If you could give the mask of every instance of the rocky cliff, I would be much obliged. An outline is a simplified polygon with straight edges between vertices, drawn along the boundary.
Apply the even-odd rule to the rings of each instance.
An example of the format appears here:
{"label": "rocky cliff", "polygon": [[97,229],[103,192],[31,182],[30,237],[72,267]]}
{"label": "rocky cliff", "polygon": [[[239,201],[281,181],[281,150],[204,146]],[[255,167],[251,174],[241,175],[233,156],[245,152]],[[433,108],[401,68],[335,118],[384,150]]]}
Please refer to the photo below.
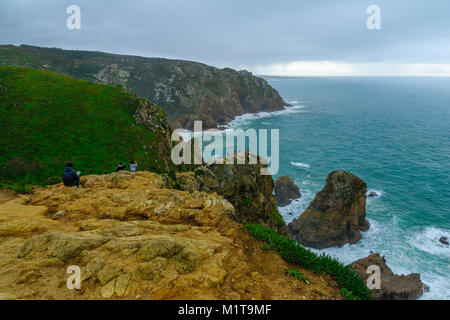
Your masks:
{"label": "rocky cliff", "polygon": [[0,65],[17,65],[42,69],[98,83],[119,85],[130,91],[148,99],[166,110],[170,121],[175,128],[179,127],[188,129],[192,128],[194,120],[202,120],[204,129],[211,128],[231,121],[235,116],[250,113],[279,110],[286,105],[276,90],[269,85],[266,80],[254,76],[246,71],[236,71],[228,68],[219,69],[199,63],[186,61],[107,54],[99,52],[71,51],[52,48],[43,48],[28,46],[0,46]]}
{"label": "rocky cliff", "polygon": [[369,223],[366,219],[366,195],[367,187],[365,182],[351,173],[343,171],[333,171],[327,178],[325,187],[320,191],[307,209],[300,217],[289,224],[288,227],[291,234],[300,243],[313,248],[321,249],[333,246],[342,246],[347,243],[355,243],[360,240],[362,236],[360,231],[365,231],[369,229]]}
{"label": "rocky cliff", "polygon": [[[261,244],[242,231],[242,226],[235,221],[236,209],[224,198],[214,193],[195,191],[183,191],[169,188],[165,178],[156,174],[147,172],[121,172],[101,176],[95,175],[82,177],[82,189],[69,188],[58,185],[34,189],[34,195],[18,196],[11,192],[0,191],[0,299],[253,299],[340,299],[338,287],[332,278],[296,266],[309,280],[309,285],[285,275],[285,269],[293,268],[276,253],[263,250]],[[81,271],[81,289],[69,290],[66,284],[69,276],[66,272],[69,266],[78,266]]]}
{"label": "rocky cliff", "polygon": [[178,174],[179,180],[183,189],[189,190],[199,190],[207,192],[216,192],[228,200],[236,209],[235,218],[239,223],[254,222],[266,226],[282,234],[287,235],[287,229],[284,221],[279,213],[276,201],[273,195],[274,183],[272,176],[268,175],[261,175],[261,169],[263,166],[258,160],[258,164],[252,165],[249,164],[249,152],[245,153],[238,153],[234,158],[234,163],[237,163],[237,157],[245,157],[247,164],[237,164],[233,165],[224,163],[197,167],[193,172],[182,173]]}

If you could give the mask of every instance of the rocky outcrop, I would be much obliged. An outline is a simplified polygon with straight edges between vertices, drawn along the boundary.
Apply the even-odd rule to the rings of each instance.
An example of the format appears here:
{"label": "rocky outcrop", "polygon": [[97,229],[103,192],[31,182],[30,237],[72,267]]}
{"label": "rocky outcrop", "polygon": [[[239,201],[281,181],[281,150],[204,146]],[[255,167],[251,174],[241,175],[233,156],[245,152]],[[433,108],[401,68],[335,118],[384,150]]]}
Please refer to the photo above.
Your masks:
{"label": "rocky outcrop", "polygon": [[448,238],[446,237],[441,237],[439,240],[439,242],[443,244],[448,246],[449,244]]}
{"label": "rocky outcrop", "polygon": [[368,197],[378,197],[378,193],[374,192],[376,191],[371,191],[368,195]]}
{"label": "rocky outcrop", "polygon": [[[0,188],[0,299],[194,299],[295,299],[340,299],[336,283],[330,279],[307,270],[300,269],[311,282],[307,285],[283,275],[285,269],[293,268],[276,253],[263,250],[261,243],[251,238],[235,220],[235,209],[227,200],[215,193],[181,191],[169,187],[164,177],[148,172],[122,172],[107,175],[82,177],[82,189],[70,188],[59,185],[34,189],[34,195],[20,196],[5,193]],[[77,290],[68,290],[68,266],[78,266],[81,271],[81,288]]]}
{"label": "rocky outcrop", "polygon": [[205,129],[228,123],[236,116],[246,113],[281,110],[287,105],[280,96],[278,92],[269,85],[266,80],[254,76],[248,71],[236,71],[229,68],[219,69],[199,63],[187,61],[108,54],[99,52],[71,51],[52,48],[43,48],[24,45],[20,46],[0,46],[0,65],[17,65],[43,69],[81,79],[99,83],[118,85],[128,90],[148,99],[166,110],[171,124],[176,128],[192,129],[194,120],[202,120]]}
{"label": "rocky outcrop", "polygon": [[289,205],[293,200],[301,197],[300,191],[298,187],[292,180],[289,176],[283,176],[278,178],[275,184],[275,196],[278,206],[283,207]]}
{"label": "rocky outcrop", "polygon": [[321,249],[334,246],[342,246],[348,243],[355,243],[359,241],[362,236],[360,231],[365,231],[369,229],[369,223],[366,219],[366,195],[367,187],[365,182],[351,173],[343,171],[334,171],[328,175],[325,187],[320,191],[305,212],[297,219],[292,222],[288,225],[289,230],[293,238],[305,246]]}
{"label": "rocky outcrop", "polygon": [[[201,166],[195,169],[194,173],[182,173],[178,175],[183,189],[188,190],[196,190],[208,192],[215,192],[229,201],[235,208],[235,216],[237,221],[243,223],[250,222],[262,224],[280,233],[287,235],[287,229],[284,221],[278,211],[276,200],[273,195],[274,183],[272,176],[268,175],[261,175],[261,169],[263,166],[260,161],[254,165],[249,163],[249,154],[245,153],[246,164],[216,164]],[[242,152],[234,156],[234,163],[238,163],[236,158],[245,156]]]}
{"label": "rocky outcrop", "polygon": [[414,273],[407,275],[397,275],[393,273],[391,269],[387,266],[385,258],[381,256],[377,253],[356,261],[351,264],[350,268],[362,277],[366,281],[371,275],[371,273],[367,273],[369,266],[378,266],[380,269],[380,289],[373,289],[371,290],[373,298],[379,300],[413,300],[417,299],[422,295],[424,290],[426,287],[422,282],[420,278],[420,274]]}

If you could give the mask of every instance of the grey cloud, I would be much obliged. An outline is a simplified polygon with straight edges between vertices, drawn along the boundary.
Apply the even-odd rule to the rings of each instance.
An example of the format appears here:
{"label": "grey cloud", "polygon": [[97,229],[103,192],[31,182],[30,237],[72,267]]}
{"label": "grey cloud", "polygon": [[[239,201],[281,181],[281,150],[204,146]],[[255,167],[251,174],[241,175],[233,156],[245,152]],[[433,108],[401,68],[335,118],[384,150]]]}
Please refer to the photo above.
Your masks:
{"label": "grey cloud", "polygon": [[[450,62],[450,47],[448,39],[450,28],[450,2],[446,0],[425,1],[415,0],[344,0],[340,1],[324,0],[319,1],[285,0],[272,1],[256,0],[131,0],[127,1],[85,0],[1,0],[0,5],[0,43],[5,44],[10,43],[92,50],[149,56],[160,56],[200,61],[219,66],[232,66],[280,63],[302,60],[324,60],[353,63],[360,62],[446,63]],[[380,5],[382,12],[382,31],[369,31],[366,27],[366,8],[372,4]],[[82,12],[82,29],[77,31],[68,30],[64,25],[67,18],[66,8],[71,4],[80,5]]]}

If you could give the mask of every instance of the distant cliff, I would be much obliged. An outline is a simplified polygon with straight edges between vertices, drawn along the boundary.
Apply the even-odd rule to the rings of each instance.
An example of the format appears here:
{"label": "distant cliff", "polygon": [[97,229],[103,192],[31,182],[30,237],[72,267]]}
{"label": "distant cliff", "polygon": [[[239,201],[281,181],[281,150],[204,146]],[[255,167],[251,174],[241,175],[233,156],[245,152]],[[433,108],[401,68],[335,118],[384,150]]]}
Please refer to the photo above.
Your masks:
{"label": "distant cliff", "polygon": [[254,76],[248,71],[237,71],[228,68],[220,69],[199,63],[187,61],[108,54],[99,52],[77,51],[70,51],[52,48],[44,48],[29,46],[9,46],[0,46],[0,65],[13,65],[24,66],[47,70],[81,79],[99,83],[119,85],[141,96],[145,97],[166,110],[169,120],[174,127],[191,128],[194,120],[203,120],[203,128],[211,128],[228,122],[238,115],[263,111],[273,111],[282,109],[286,104],[280,96],[278,92],[269,85],[266,80]]}

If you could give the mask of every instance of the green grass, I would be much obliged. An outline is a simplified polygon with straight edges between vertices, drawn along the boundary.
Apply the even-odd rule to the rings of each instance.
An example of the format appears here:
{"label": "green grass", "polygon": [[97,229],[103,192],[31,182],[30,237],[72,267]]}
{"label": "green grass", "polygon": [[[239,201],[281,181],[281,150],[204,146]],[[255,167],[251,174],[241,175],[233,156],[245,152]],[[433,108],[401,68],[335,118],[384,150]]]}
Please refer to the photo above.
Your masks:
{"label": "green grass", "polygon": [[[159,146],[164,136],[159,129],[136,125],[133,116],[140,104],[140,98],[116,86],[100,85],[35,69],[19,67],[0,67],[0,165],[0,181],[9,185],[42,185],[52,181],[58,181],[67,162],[73,162],[77,171],[81,171],[82,175],[93,174],[101,174],[114,171],[117,162],[128,162],[131,158],[139,163],[139,169],[157,172],[162,172],[166,169],[161,159],[166,156],[170,162],[170,155],[163,155],[158,152]],[[154,123],[163,125],[166,119],[163,111],[157,107],[154,117]]]}
{"label": "green grass", "polygon": [[18,193],[23,194],[33,194],[33,191],[25,186],[17,184],[10,184],[0,183],[0,189],[5,189],[12,190]]}
{"label": "green grass", "polygon": [[283,259],[290,263],[296,264],[313,271],[318,274],[326,273],[334,277],[339,285],[346,290],[340,292],[345,294],[344,298],[371,300],[371,295],[370,291],[366,286],[362,278],[351,270],[349,266],[345,266],[338,261],[325,254],[319,255],[302,246],[296,242],[265,227],[258,224],[246,223],[243,228],[244,230],[257,239],[264,242],[280,253]]}
{"label": "green grass", "polygon": [[274,208],[270,214],[268,216],[276,222],[278,226],[282,227],[286,224],[285,223],[281,215],[278,210],[279,209]]}
{"label": "green grass", "polygon": [[286,269],[285,272],[288,275],[306,283],[307,284],[309,284],[310,283],[308,278],[305,276],[298,270],[294,268],[295,269]]}
{"label": "green grass", "polygon": [[348,300],[362,300],[362,299],[356,296],[350,291],[349,292],[346,288],[342,288],[340,291],[341,296],[345,299]]}

